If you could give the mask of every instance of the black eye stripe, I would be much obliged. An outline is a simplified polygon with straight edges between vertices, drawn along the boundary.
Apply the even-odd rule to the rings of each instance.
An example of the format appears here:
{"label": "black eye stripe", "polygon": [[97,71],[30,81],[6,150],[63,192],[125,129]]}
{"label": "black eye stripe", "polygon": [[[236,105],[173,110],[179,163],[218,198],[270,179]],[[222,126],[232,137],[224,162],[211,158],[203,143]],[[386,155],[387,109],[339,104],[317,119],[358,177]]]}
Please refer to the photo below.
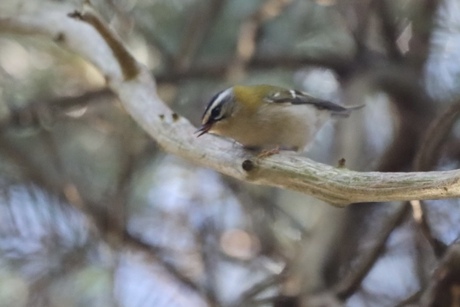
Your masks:
{"label": "black eye stripe", "polygon": [[221,118],[222,116],[221,112],[222,108],[222,105],[220,104],[217,106],[213,109],[212,109],[211,113],[211,117],[215,120],[217,120]]}

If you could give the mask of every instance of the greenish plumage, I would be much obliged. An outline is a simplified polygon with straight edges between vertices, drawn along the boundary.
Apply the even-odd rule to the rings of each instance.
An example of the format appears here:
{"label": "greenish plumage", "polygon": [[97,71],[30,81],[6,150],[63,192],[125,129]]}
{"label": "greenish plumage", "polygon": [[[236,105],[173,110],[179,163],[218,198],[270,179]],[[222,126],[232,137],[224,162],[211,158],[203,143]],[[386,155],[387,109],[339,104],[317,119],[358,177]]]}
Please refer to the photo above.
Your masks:
{"label": "greenish plumage", "polygon": [[278,147],[295,150],[303,149],[313,140],[315,135],[331,115],[348,116],[350,112],[363,106],[346,107],[324,100],[316,98],[306,93],[294,90],[289,90],[281,87],[268,85],[243,86],[238,85],[216,94],[208,104],[202,119],[202,126],[199,131],[201,135],[207,132],[232,138],[247,147],[258,147],[263,148]]}

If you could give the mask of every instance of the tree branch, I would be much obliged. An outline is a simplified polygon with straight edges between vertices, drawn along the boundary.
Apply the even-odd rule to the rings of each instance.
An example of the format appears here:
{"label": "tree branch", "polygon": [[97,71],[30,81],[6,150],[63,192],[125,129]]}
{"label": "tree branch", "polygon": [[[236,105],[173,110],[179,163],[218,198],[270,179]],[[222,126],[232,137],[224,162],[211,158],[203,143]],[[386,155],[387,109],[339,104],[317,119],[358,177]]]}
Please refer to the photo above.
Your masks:
{"label": "tree branch", "polygon": [[[27,12],[17,16],[0,20],[0,29],[14,33],[31,34],[42,34],[63,44],[68,48],[89,61],[105,76],[109,86],[119,98],[127,111],[166,151],[233,177],[253,183],[280,187],[303,192],[333,204],[344,206],[353,202],[359,202],[451,198],[460,196],[460,171],[399,173],[357,172],[341,168],[337,168],[314,162],[309,159],[289,153],[283,153],[263,159],[259,159],[231,142],[211,135],[196,138],[193,134],[195,129],[186,118],[178,115],[168,108],[158,97],[155,84],[146,68],[135,61],[123,51],[124,47],[104,23],[85,12],[77,14],[78,18],[71,18],[69,6],[51,2],[46,8],[40,7],[34,12]],[[101,25],[105,27],[103,31],[99,32]]]}

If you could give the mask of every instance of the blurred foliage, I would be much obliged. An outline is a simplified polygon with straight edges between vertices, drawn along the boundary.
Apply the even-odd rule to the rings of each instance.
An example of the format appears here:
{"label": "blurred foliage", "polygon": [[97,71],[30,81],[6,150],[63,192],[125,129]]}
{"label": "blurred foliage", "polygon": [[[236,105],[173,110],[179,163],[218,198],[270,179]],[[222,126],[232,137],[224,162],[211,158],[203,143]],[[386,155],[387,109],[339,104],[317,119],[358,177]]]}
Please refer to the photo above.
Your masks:
{"label": "blurred foliage", "polygon": [[[238,182],[164,153],[130,118],[104,84],[104,79],[91,65],[40,36],[27,36],[0,31],[0,306],[389,306],[430,305],[437,289],[431,274],[460,235],[459,200],[393,204],[358,204],[339,210],[305,195]],[[457,106],[460,93],[460,4],[455,0],[313,1],[291,0],[99,0],[90,2],[119,35],[138,60],[149,67],[157,81],[159,94],[174,110],[197,124],[207,100],[216,92],[234,83],[269,83],[306,90],[315,95],[345,104],[365,103],[367,108],[348,119],[331,124],[322,130],[308,157],[335,166],[342,156],[348,168],[369,171],[447,170],[459,167],[459,130],[455,115],[444,131],[431,124],[450,106]],[[70,11],[80,8],[83,1],[0,1],[0,18],[13,17],[41,5],[67,5]],[[432,163],[417,164],[417,158],[427,149],[426,142],[440,139],[440,145],[429,158]],[[430,140],[423,139],[427,131],[432,131]]]}

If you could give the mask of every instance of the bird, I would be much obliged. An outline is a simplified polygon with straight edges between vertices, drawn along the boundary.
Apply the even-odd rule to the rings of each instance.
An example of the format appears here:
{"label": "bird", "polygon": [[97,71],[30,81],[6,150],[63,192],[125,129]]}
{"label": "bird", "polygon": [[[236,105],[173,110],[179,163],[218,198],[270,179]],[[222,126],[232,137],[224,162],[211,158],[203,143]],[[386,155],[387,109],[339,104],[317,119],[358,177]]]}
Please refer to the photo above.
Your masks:
{"label": "bird", "polygon": [[196,132],[198,137],[204,134],[209,133],[230,138],[241,144],[248,149],[257,149],[266,150],[272,148],[297,151],[307,150],[318,132],[331,117],[348,117],[352,111],[364,107],[364,105],[344,106],[315,97],[305,92],[273,85],[262,84],[258,85],[236,85],[216,93],[208,103],[201,119],[201,126]]}

